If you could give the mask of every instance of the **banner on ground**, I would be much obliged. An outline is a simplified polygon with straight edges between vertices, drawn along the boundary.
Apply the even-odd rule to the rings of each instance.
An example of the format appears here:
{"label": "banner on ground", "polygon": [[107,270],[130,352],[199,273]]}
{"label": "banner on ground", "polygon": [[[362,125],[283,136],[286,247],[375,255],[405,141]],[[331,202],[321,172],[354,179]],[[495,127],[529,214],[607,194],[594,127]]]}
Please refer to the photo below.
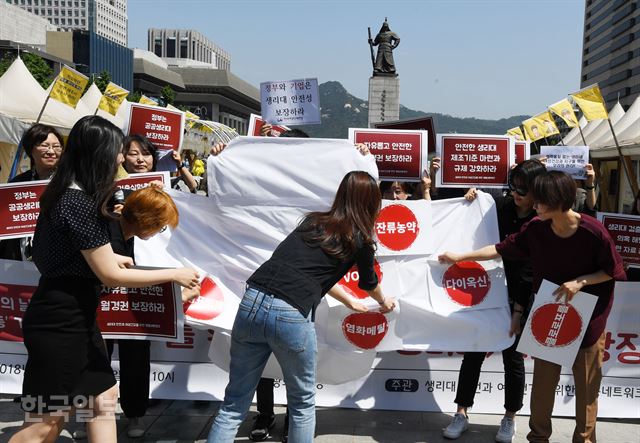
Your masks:
{"label": "banner on ground", "polygon": [[535,298],[517,348],[518,352],[563,366],[568,368],[572,367],[584,336],[597,301],[597,297],[583,292],[577,292],[570,302],[557,301],[553,293],[559,286],[544,279],[535,297]]}
{"label": "banner on ground", "polygon": [[0,184],[0,240],[4,239],[19,238],[33,235],[34,231],[40,211],[40,204],[39,200],[48,183],[48,179],[28,182]]}
{"label": "banner on ground", "polygon": [[[262,128],[265,123],[261,116],[255,114],[251,114],[248,127],[247,135],[252,136],[261,136],[261,132]],[[286,126],[282,125],[272,125],[271,132],[269,136],[277,137],[284,132],[290,129]]]}
{"label": "banner on ground", "polygon": [[317,78],[306,78],[286,81],[269,81],[260,83],[261,101],[261,113],[263,120],[271,124],[282,125],[288,125],[321,124],[319,92]]}
{"label": "banner on ground", "polygon": [[547,170],[559,170],[569,174],[572,178],[580,180],[586,179],[586,171],[585,167],[589,160],[589,146],[569,146],[557,145],[555,146],[542,146],[540,150],[541,155],[546,157],[546,161],[545,165]]}
{"label": "banner on ground", "polygon": [[428,145],[428,131],[411,130],[369,129],[349,128],[349,140],[355,144],[361,143],[367,146],[375,158],[381,180],[420,182],[424,171],[427,167]]}
{"label": "banner on ground", "polygon": [[631,267],[640,267],[640,216],[614,213],[598,212],[597,219],[602,223],[609,233],[614,242],[616,249],[622,258],[625,264]]}
{"label": "banner on ground", "polygon": [[121,105],[125,100],[129,93],[127,90],[111,82],[107,86],[99,103],[98,107],[104,111],[109,113],[115,115]]}
{"label": "banner on ground", "polygon": [[467,188],[473,186],[483,188],[502,188],[507,186],[510,167],[514,161],[514,140],[511,136],[458,134],[438,134],[437,140],[437,154],[441,159],[441,170],[437,177],[437,187]]}
{"label": "banner on ground", "polygon": [[49,95],[52,98],[58,101],[75,108],[82,96],[85,90],[89,80],[86,76],[71,68],[66,65],[64,65],[55,80]]}

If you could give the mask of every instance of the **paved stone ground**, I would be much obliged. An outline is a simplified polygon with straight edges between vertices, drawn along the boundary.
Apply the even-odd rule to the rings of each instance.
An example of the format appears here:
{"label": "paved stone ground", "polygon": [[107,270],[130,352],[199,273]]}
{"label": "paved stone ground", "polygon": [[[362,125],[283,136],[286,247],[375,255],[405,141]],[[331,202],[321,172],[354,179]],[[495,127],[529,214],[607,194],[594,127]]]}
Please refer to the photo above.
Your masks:
{"label": "paved stone ground", "polygon": [[[449,423],[450,416],[444,413],[391,411],[367,411],[333,408],[317,408],[316,443],[367,443],[371,442],[386,443],[438,443],[450,441],[443,438],[440,431]],[[212,418],[219,406],[219,402],[199,401],[179,401],[161,400],[150,407],[144,420],[147,430],[141,439],[131,439],[126,436],[127,419],[121,416],[118,421],[119,443],[153,442],[158,443],[204,443]],[[640,443],[640,420],[608,420],[598,421],[598,443]],[[473,414],[470,428],[458,441],[462,443],[492,443],[501,417],[497,415]],[[11,401],[11,396],[3,395],[0,399],[0,443],[6,442],[21,424],[22,415],[17,404]],[[553,418],[554,432],[552,442],[561,443],[570,442],[573,429],[573,420],[569,418]],[[266,441],[279,442],[284,419],[284,408],[280,407],[275,409],[278,416],[272,437]],[[514,442],[523,442],[528,428],[528,416],[517,417],[517,434]],[[236,442],[250,442],[247,437],[255,411],[253,407],[249,419],[241,426]],[[78,425],[70,423],[56,443],[74,443],[71,433]]]}

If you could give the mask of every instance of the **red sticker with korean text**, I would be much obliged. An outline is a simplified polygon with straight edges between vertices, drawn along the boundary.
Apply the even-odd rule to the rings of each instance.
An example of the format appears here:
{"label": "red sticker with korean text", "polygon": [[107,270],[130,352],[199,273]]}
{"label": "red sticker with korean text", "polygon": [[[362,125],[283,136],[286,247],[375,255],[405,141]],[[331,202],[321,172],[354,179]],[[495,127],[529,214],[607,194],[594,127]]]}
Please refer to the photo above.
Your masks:
{"label": "red sticker with korean text", "polygon": [[388,330],[388,323],[386,317],[382,313],[376,312],[368,312],[364,313],[356,313],[348,315],[343,321],[342,326],[343,333],[346,339],[351,343],[361,349],[373,349],[382,341]]}
{"label": "red sticker with korean text", "polygon": [[467,307],[475,306],[483,302],[488,293],[491,286],[491,281],[485,269],[478,263],[474,261],[463,261],[450,266],[445,272],[443,276],[442,284],[451,300],[457,304]]}
{"label": "red sticker with korean text", "polygon": [[402,251],[408,249],[415,241],[420,231],[417,219],[413,211],[404,205],[393,204],[383,208],[380,212],[375,224],[376,234],[379,242],[387,248],[394,251]]}
{"label": "red sticker with korean text", "polygon": [[[369,297],[368,293],[364,290],[358,287],[359,281],[359,272],[357,266],[354,264],[338,283],[347,293],[359,299],[365,299]],[[378,282],[381,283],[383,276],[379,262],[374,259],[374,270],[378,278]]]}
{"label": "red sticker with korean text", "polygon": [[224,296],[221,288],[208,276],[202,280],[201,284],[200,295],[191,302],[189,303],[185,303],[185,314],[193,319],[202,320],[211,320],[215,318],[224,311]]}
{"label": "red sticker with korean text", "polygon": [[558,347],[567,346],[577,339],[581,332],[583,323],[580,315],[576,309],[569,304],[559,303],[549,303],[541,306],[532,313],[531,326],[532,333],[536,341],[540,344],[547,347]]}

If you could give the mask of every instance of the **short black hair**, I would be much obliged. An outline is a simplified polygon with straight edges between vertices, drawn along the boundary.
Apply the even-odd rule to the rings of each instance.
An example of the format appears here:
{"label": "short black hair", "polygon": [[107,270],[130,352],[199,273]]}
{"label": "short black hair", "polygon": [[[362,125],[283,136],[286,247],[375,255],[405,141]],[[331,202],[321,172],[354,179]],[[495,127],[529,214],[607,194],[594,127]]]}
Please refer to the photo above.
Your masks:
{"label": "short black hair", "polygon": [[522,162],[510,171],[509,178],[509,183],[514,185],[516,181],[528,190],[532,188],[535,178],[546,171],[546,168],[543,163],[536,159],[530,159]]}
{"label": "short black hair", "polygon": [[157,164],[157,147],[149,140],[145,137],[137,134],[132,134],[124,138],[123,145],[123,154],[126,156],[131,146],[131,143],[134,142],[138,143],[143,150],[148,152],[153,158],[153,164],[152,171],[155,172]]}
{"label": "short black hair", "polygon": [[64,139],[57,129],[48,125],[38,123],[30,127],[23,135],[21,141],[22,147],[30,159],[33,160],[32,153],[33,149],[45,141],[50,134],[54,134],[62,146],[64,146]]}
{"label": "short black hair", "polygon": [[309,136],[305,131],[295,128],[291,129],[289,129],[283,132],[278,136],[280,137],[303,138],[309,138]]}
{"label": "short black hair", "polygon": [[409,182],[395,181],[381,181],[379,186],[381,194],[383,194],[392,189],[393,184],[397,184],[406,194],[413,195],[415,188],[414,184]]}
{"label": "short black hair", "polygon": [[567,174],[561,171],[548,171],[536,177],[532,190],[532,195],[535,202],[543,204],[554,210],[559,209],[565,212],[572,208],[576,197],[576,185],[574,180]]}

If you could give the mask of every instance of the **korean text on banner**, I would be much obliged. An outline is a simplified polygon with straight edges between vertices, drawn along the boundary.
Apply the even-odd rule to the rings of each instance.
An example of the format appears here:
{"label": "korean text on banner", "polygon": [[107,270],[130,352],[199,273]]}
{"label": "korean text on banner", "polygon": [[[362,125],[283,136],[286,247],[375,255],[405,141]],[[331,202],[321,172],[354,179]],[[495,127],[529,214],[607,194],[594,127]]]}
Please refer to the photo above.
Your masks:
{"label": "korean text on banner", "polygon": [[316,78],[309,78],[285,81],[274,81],[264,82],[260,84],[261,96],[261,109],[263,120],[271,124],[286,125],[321,124],[318,82]]}
{"label": "korean text on banner", "polygon": [[40,197],[47,185],[49,181],[42,180],[29,182],[9,184],[0,184],[0,239],[20,238],[33,235],[40,210]]}
{"label": "korean text on banner", "polygon": [[375,158],[381,180],[421,181],[423,170],[428,166],[426,161],[428,150],[428,131],[410,130],[366,129],[349,128],[349,139],[353,144],[361,143],[367,146]]}
{"label": "korean text on banner", "polygon": [[598,84],[594,84],[573,94],[570,94],[581,110],[584,116],[588,121],[602,119],[608,119],[608,114],[603,97],[602,96]]}
{"label": "korean text on banner", "polygon": [[170,189],[170,179],[168,171],[162,171],[160,172],[140,173],[132,174],[125,178],[118,180],[117,185],[120,189],[134,191],[148,187],[153,182],[159,181],[163,184],[165,189]]}
{"label": "korean text on banner", "polygon": [[50,97],[56,100],[75,108],[78,102],[82,96],[89,80],[86,76],[69,67],[64,65],[57,77],[51,90]]}
{"label": "korean text on banner", "polygon": [[547,170],[559,170],[565,172],[575,179],[583,180],[586,179],[586,173],[585,166],[589,161],[589,146],[541,146],[541,155],[546,156],[546,166]]}
{"label": "korean text on banner", "polygon": [[507,185],[510,166],[514,161],[514,140],[511,136],[501,135],[443,134],[438,134],[437,153],[441,158],[441,173],[437,174],[438,187],[466,188],[473,186],[488,188],[501,188]]}
{"label": "korean text on banner", "polygon": [[518,346],[516,351],[570,368],[573,364],[597,301],[597,297],[583,292],[577,292],[569,303],[556,302],[553,292],[558,286],[544,279],[535,297],[535,298]]}
{"label": "korean text on banner", "polygon": [[115,116],[120,106],[124,101],[130,92],[126,90],[115,84],[110,82],[105,90],[101,99],[98,108]]}
{"label": "korean text on banner", "polygon": [[625,264],[631,267],[640,267],[640,216],[613,213],[597,212],[597,219],[604,225],[614,242],[616,249],[621,256]]}
{"label": "korean text on banner", "polygon": [[[262,117],[255,114],[251,114],[249,123],[248,128],[247,135],[252,136],[261,136],[261,130],[265,122]],[[272,125],[271,134],[268,135],[277,137],[281,134],[290,129],[286,126],[282,125]]]}
{"label": "korean text on banner", "polygon": [[558,116],[562,118],[567,126],[572,128],[577,126],[578,122],[572,105],[571,104],[568,99],[564,99],[554,104],[549,106],[549,110]]}
{"label": "korean text on banner", "polygon": [[172,150],[179,151],[181,147],[182,142],[185,118],[183,112],[162,108],[132,103],[129,112],[125,126],[125,133],[129,135],[137,134],[145,137],[157,146],[158,150]]}

